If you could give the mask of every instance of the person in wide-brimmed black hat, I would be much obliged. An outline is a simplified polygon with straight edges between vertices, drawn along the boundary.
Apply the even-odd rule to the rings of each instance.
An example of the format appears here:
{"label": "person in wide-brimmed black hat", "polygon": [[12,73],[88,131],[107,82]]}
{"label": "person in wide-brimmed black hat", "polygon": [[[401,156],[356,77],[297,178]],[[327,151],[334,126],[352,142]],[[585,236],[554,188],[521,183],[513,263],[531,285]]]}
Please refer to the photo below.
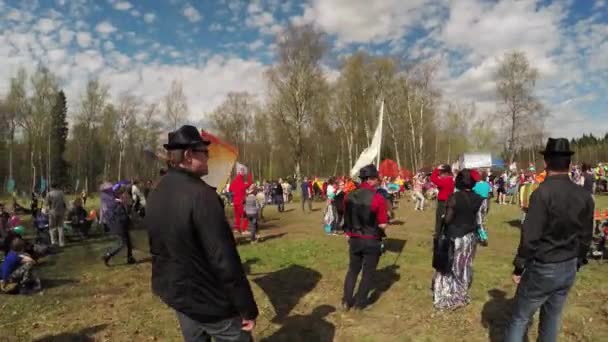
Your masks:
{"label": "person in wide-brimmed black hat", "polygon": [[514,306],[510,323],[506,332],[505,341],[522,341],[527,330],[529,321],[536,311],[541,308],[539,327],[539,341],[556,341],[559,332],[560,318],[568,293],[574,282],[577,270],[586,263],[586,257],[592,237],[594,204],[590,193],[570,180],[569,173],[571,158],[574,152],[570,150],[569,141],[564,138],[549,138],[545,150],[540,152],[544,157],[547,176],[544,182],[532,194],[526,218],[521,233],[521,238],[514,264],[513,280],[518,286],[514,301]]}
{"label": "person in wide-brimmed black hat", "polygon": [[176,131],[169,133],[168,142],[164,146],[167,151],[169,170],[150,195],[147,204],[147,211],[144,222],[149,234],[150,251],[152,256],[152,289],[165,303],[175,310],[185,341],[196,341],[213,339],[224,341],[250,341],[258,311],[249,283],[244,272],[234,238],[224,212],[223,204],[216,191],[200,178],[208,173],[208,147],[211,143],[203,139],[200,132],[194,126],[183,126]]}

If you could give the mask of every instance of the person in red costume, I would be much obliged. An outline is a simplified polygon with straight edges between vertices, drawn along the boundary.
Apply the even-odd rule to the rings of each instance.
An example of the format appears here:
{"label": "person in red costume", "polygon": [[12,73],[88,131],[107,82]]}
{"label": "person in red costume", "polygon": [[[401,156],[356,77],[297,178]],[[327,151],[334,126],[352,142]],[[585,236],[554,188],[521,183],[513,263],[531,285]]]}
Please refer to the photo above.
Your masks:
{"label": "person in red costume", "polygon": [[442,217],[445,213],[446,207],[446,203],[450,195],[454,192],[455,188],[455,184],[452,172],[451,166],[447,164],[441,165],[434,170],[431,176],[431,181],[436,185],[439,190],[437,198],[436,220],[435,231],[435,235],[438,236],[441,229]]}
{"label": "person in red costume", "polygon": [[249,171],[248,176],[247,182],[244,182],[242,173],[239,172],[233,180],[230,185],[229,189],[232,194],[233,198],[234,210],[235,217],[234,228],[235,232],[243,233],[247,231],[248,223],[247,219],[244,216],[244,202],[246,195],[246,191],[252,183],[252,175]]}

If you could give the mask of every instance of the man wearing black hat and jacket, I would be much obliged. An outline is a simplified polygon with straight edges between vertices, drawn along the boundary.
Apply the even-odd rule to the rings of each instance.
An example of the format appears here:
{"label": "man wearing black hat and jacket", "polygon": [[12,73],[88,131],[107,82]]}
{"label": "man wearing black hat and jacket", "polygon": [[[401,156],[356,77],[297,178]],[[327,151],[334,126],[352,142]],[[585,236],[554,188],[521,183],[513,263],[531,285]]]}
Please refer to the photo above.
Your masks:
{"label": "man wearing black hat and jacket", "polygon": [[[346,195],[345,202],[344,225],[345,234],[349,237],[350,262],[344,285],[344,296],[342,302],[343,309],[348,310],[352,308],[359,310],[364,308],[368,303],[368,295],[376,268],[382,253],[382,244],[381,239],[385,236],[384,231],[388,222],[388,218],[385,198],[376,192],[379,184],[379,176],[376,167],[370,164],[360,170],[361,183],[358,189]],[[357,293],[353,298],[353,295],[358,276],[362,269],[362,276]]]}
{"label": "man wearing black hat and jacket", "polygon": [[543,152],[547,174],[545,181],[532,194],[528,211],[521,233],[520,243],[514,263],[513,281],[518,284],[512,316],[505,338],[506,342],[523,341],[529,321],[536,311],[540,308],[538,341],[556,341],[559,332],[560,318],[569,290],[573,286],[577,270],[586,263],[586,256],[591,242],[593,227],[593,202],[591,194],[571,181],[568,174],[572,155],[567,138],[554,139],[550,138]]}
{"label": "man wearing black hat and jacket", "polygon": [[197,129],[192,126],[183,126],[176,131],[169,133],[169,141],[164,146],[167,151],[169,169],[149,198],[145,224],[148,230],[152,265],[152,289],[164,302],[176,311],[185,341],[207,341],[213,338],[217,341],[250,341],[258,311],[250,286],[243,269],[233,236],[220,199],[215,190],[200,178],[208,173],[208,141],[203,140]]}

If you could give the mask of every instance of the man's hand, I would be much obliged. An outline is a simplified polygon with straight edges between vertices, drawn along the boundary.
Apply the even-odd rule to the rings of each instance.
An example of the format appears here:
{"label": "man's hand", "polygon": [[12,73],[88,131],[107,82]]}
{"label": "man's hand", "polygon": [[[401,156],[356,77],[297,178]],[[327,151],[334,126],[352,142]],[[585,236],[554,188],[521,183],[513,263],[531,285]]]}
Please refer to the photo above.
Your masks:
{"label": "man's hand", "polygon": [[379,224],[378,227],[384,230],[385,228],[386,230],[387,225],[388,224]]}
{"label": "man's hand", "polygon": [[517,275],[513,274],[512,277],[512,279],[515,284],[519,284],[521,280],[521,275]]}
{"label": "man's hand", "polygon": [[250,332],[255,328],[256,322],[255,320],[250,320],[242,319],[242,330]]}

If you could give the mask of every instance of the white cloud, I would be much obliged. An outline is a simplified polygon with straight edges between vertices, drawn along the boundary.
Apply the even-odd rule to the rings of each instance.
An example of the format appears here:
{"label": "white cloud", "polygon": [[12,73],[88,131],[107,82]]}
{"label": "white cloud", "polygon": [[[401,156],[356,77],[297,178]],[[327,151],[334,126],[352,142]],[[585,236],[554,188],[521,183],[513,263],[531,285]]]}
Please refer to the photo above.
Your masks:
{"label": "white cloud", "polygon": [[91,45],[92,41],[92,37],[90,33],[88,32],[78,32],[76,35],[76,39],[79,46],[83,48],[89,47]]}
{"label": "white cloud", "polygon": [[105,41],[103,45],[105,50],[110,51],[110,50],[114,50],[115,46],[113,42],[109,41]]}
{"label": "white cloud", "polygon": [[314,23],[324,31],[337,37],[339,44],[377,42],[382,42],[402,37],[410,28],[422,20],[427,12],[436,10],[436,6],[431,5],[444,2],[437,0],[410,0],[406,1],[398,0],[375,1],[361,0],[312,0],[310,4],[305,6],[303,15],[292,18],[294,24]]}
{"label": "white cloud", "polygon": [[115,3],[114,3],[113,7],[115,8],[113,9],[124,11],[128,10],[132,8],[132,4],[130,2],[126,1],[119,1]]}
{"label": "white cloud", "polygon": [[150,13],[146,13],[143,18],[144,18],[144,21],[149,24],[154,22],[156,19],[156,15],[154,13],[148,12]]}
{"label": "white cloud", "polygon": [[184,7],[182,13],[187,19],[189,22],[194,23],[200,21],[202,18],[198,10],[188,3]]}
{"label": "white cloud", "polygon": [[134,17],[139,17],[141,16],[141,12],[140,12],[137,10],[133,10],[129,13]]}
{"label": "white cloud", "polygon": [[104,66],[105,62],[104,58],[102,56],[98,51],[94,50],[86,50],[85,52],[79,53],[75,55],[74,60],[75,65],[80,69],[84,69],[89,73],[94,73],[100,70]]}
{"label": "white cloud", "polygon": [[209,31],[213,32],[217,32],[222,30],[223,28],[223,26],[219,23],[212,23],[209,27]]}
{"label": "white cloud", "polygon": [[250,9],[250,15],[247,17],[245,22],[247,26],[251,28],[255,28],[259,29],[261,33],[271,35],[275,35],[280,32],[282,29],[281,25],[277,24],[274,17],[271,12],[263,11],[258,11],[258,7],[254,6],[254,10],[251,10],[252,4],[250,4],[249,9]]}
{"label": "white cloud", "polygon": [[142,61],[146,60],[149,56],[149,54],[145,52],[139,52],[141,53],[137,53],[134,57],[134,59],[141,62]]}
{"label": "white cloud", "polygon": [[263,46],[264,46],[264,42],[260,39],[257,40],[249,44],[248,47],[250,51],[254,51],[257,50]]}
{"label": "white cloud", "polygon": [[109,21],[103,21],[99,23],[98,23],[96,27],[96,31],[101,34],[105,36],[106,36],[118,30],[117,29],[117,28],[112,25]]}
{"label": "white cloud", "polygon": [[52,19],[47,18],[43,18],[38,21],[38,22],[36,26],[36,30],[44,34],[48,34],[51,32],[56,30],[60,25],[58,22]]}
{"label": "white cloud", "polygon": [[55,49],[48,51],[48,57],[49,61],[57,63],[63,61],[65,58],[67,54],[65,50],[61,49]]}

